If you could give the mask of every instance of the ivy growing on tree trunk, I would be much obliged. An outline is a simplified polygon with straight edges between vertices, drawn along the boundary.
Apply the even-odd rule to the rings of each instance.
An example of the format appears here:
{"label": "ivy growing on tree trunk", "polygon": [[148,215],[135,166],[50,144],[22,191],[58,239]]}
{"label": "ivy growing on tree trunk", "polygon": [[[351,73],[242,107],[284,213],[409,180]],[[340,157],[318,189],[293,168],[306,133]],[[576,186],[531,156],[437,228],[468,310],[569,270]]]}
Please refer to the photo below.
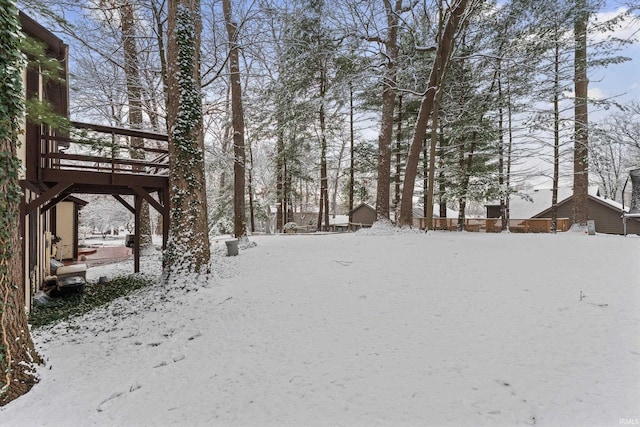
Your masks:
{"label": "ivy growing on tree trunk", "polygon": [[2,196],[0,200],[0,406],[5,404],[25,393],[35,384],[34,365],[40,363],[40,357],[36,354],[29,332],[24,304],[22,281],[19,205],[22,193],[18,182],[21,163],[16,155],[20,125],[20,120],[23,115],[24,103],[22,91],[22,69],[24,65],[23,57],[20,51],[20,29],[15,1],[9,0],[0,0],[0,192]]}
{"label": "ivy growing on tree trunk", "polygon": [[168,50],[167,54],[168,76],[168,108],[170,183],[170,215],[169,238],[165,260],[168,274],[181,272],[194,273],[208,272],[210,256],[207,215],[206,190],[204,171],[204,145],[202,104],[200,86],[199,62],[200,33],[201,29],[200,4],[198,0],[171,0],[168,4]]}

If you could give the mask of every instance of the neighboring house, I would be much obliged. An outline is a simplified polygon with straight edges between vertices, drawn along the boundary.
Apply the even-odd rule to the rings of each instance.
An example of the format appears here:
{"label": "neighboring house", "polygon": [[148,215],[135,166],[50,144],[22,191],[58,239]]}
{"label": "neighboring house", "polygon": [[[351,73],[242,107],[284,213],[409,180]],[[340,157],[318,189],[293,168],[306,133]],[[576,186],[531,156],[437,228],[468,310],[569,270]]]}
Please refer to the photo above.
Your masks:
{"label": "neighboring house", "polygon": [[[611,234],[623,234],[622,214],[623,210],[622,205],[614,201],[599,197],[597,187],[589,187],[588,204],[589,218],[595,222],[596,232]],[[525,193],[512,195],[510,201],[510,218],[518,219],[539,218],[551,218],[551,211],[552,189],[537,189]],[[572,223],[573,211],[573,192],[571,188],[558,188],[558,205],[557,218],[569,218],[569,227]],[[627,225],[629,234],[640,233],[640,221],[636,219],[629,219]],[[500,216],[499,205],[495,204],[487,204],[487,218],[496,218]]]}
{"label": "neighboring house", "polygon": [[[155,156],[156,160],[139,160],[128,158],[94,156],[79,139],[72,139],[66,132],[59,132],[47,126],[26,121],[17,154],[24,167],[20,182],[24,194],[21,204],[21,230],[23,246],[23,285],[26,308],[30,309],[33,294],[41,287],[44,277],[49,274],[49,264],[54,236],[62,237],[60,257],[77,258],[77,213],[84,202],[71,196],[75,194],[111,194],[135,215],[138,225],[143,198],[163,215],[163,235],[165,243],[168,232],[168,174],[167,149],[146,149],[148,156]],[[69,51],[65,43],[25,14],[19,13],[23,33],[41,42],[45,48],[45,55],[59,63],[62,69],[62,80],[47,80],[38,69],[27,67],[23,72],[25,98],[49,101],[56,113],[64,117],[69,117],[69,102],[67,80]],[[74,128],[87,130],[93,138],[102,134],[122,142],[120,153],[126,153],[126,137],[136,137],[148,140],[167,141],[167,135],[73,122]],[[134,249],[134,269],[139,272],[139,251]],[[123,199],[123,195],[133,196],[133,206]],[[135,249],[139,249],[139,240],[136,235]]]}
{"label": "neighboring house", "polygon": [[[597,233],[616,234],[623,234],[622,209],[622,205],[614,201],[590,194],[588,196],[588,217],[595,222],[595,229]],[[558,217],[565,217],[571,219],[573,215],[573,194],[558,203]],[[637,218],[631,218],[627,220],[627,234],[640,234],[640,220]],[[533,216],[533,218],[551,218],[551,208],[549,208]],[[627,213],[629,208],[624,208]]]}

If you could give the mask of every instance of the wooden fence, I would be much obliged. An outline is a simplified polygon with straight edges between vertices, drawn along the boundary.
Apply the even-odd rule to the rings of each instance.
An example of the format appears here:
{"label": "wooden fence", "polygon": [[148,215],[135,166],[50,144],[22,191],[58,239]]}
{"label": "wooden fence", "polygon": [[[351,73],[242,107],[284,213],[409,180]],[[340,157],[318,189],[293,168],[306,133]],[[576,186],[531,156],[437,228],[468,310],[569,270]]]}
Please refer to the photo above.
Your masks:
{"label": "wooden fence", "polygon": [[[511,219],[509,222],[509,231],[516,233],[551,233],[551,218],[537,218],[535,219]],[[472,232],[502,232],[502,220],[499,218],[474,218],[465,220],[465,231]],[[439,230],[458,231],[458,218],[434,218],[432,229]],[[569,218],[557,218],[557,231],[568,231],[570,226]],[[415,225],[422,229],[426,229],[427,222],[426,218],[414,218]]]}

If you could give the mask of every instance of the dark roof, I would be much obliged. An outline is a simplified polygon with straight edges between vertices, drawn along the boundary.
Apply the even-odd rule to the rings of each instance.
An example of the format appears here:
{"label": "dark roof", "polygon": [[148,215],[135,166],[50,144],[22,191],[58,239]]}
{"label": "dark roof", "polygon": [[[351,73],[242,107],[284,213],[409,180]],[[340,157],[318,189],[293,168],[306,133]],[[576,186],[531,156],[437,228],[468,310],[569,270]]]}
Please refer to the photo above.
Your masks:
{"label": "dark roof", "polygon": [[[617,206],[617,203],[613,201],[609,202],[608,200],[598,196],[588,195],[588,199],[601,205],[609,209],[618,213],[622,213],[621,207]],[[550,213],[552,209],[551,206],[543,211],[537,214],[532,216],[532,218],[542,217]],[[572,195],[558,202],[558,206],[563,205],[573,200],[573,195]]]}
{"label": "dark roof", "polygon": [[357,210],[362,209],[360,208],[365,208],[375,212],[375,208],[374,208],[368,204],[364,203],[361,203],[361,204],[355,207],[352,212],[354,212]]}

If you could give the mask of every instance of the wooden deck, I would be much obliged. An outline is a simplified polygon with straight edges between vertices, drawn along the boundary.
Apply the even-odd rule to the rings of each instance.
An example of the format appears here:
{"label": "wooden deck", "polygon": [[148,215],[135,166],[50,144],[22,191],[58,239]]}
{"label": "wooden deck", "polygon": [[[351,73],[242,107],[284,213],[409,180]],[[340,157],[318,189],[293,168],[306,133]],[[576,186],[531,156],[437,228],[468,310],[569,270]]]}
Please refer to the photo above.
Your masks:
{"label": "wooden deck", "polygon": [[[26,179],[20,181],[24,189],[37,196],[25,203],[24,212],[28,214],[38,208],[45,211],[74,194],[110,194],[134,215],[137,228],[144,199],[163,216],[163,242],[167,241],[169,218],[169,166],[168,135],[159,133],[76,122],[72,122],[72,131],[57,132],[44,126],[27,126],[27,140]],[[139,272],[139,257],[134,255],[134,271]],[[139,241],[134,241],[134,254],[138,253]],[[133,204],[122,197],[133,196]]]}
{"label": "wooden deck", "polygon": [[[40,135],[37,181],[50,184],[71,183],[71,187],[64,189],[65,193],[137,194],[132,187],[148,188],[152,193],[168,187],[168,177],[169,167],[168,158],[167,135],[157,133],[89,124],[78,122],[72,122],[75,129],[72,135],[64,136],[49,133]],[[128,138],[137,138],[142,141],[143,147],[132,149],[128,142]]]}

